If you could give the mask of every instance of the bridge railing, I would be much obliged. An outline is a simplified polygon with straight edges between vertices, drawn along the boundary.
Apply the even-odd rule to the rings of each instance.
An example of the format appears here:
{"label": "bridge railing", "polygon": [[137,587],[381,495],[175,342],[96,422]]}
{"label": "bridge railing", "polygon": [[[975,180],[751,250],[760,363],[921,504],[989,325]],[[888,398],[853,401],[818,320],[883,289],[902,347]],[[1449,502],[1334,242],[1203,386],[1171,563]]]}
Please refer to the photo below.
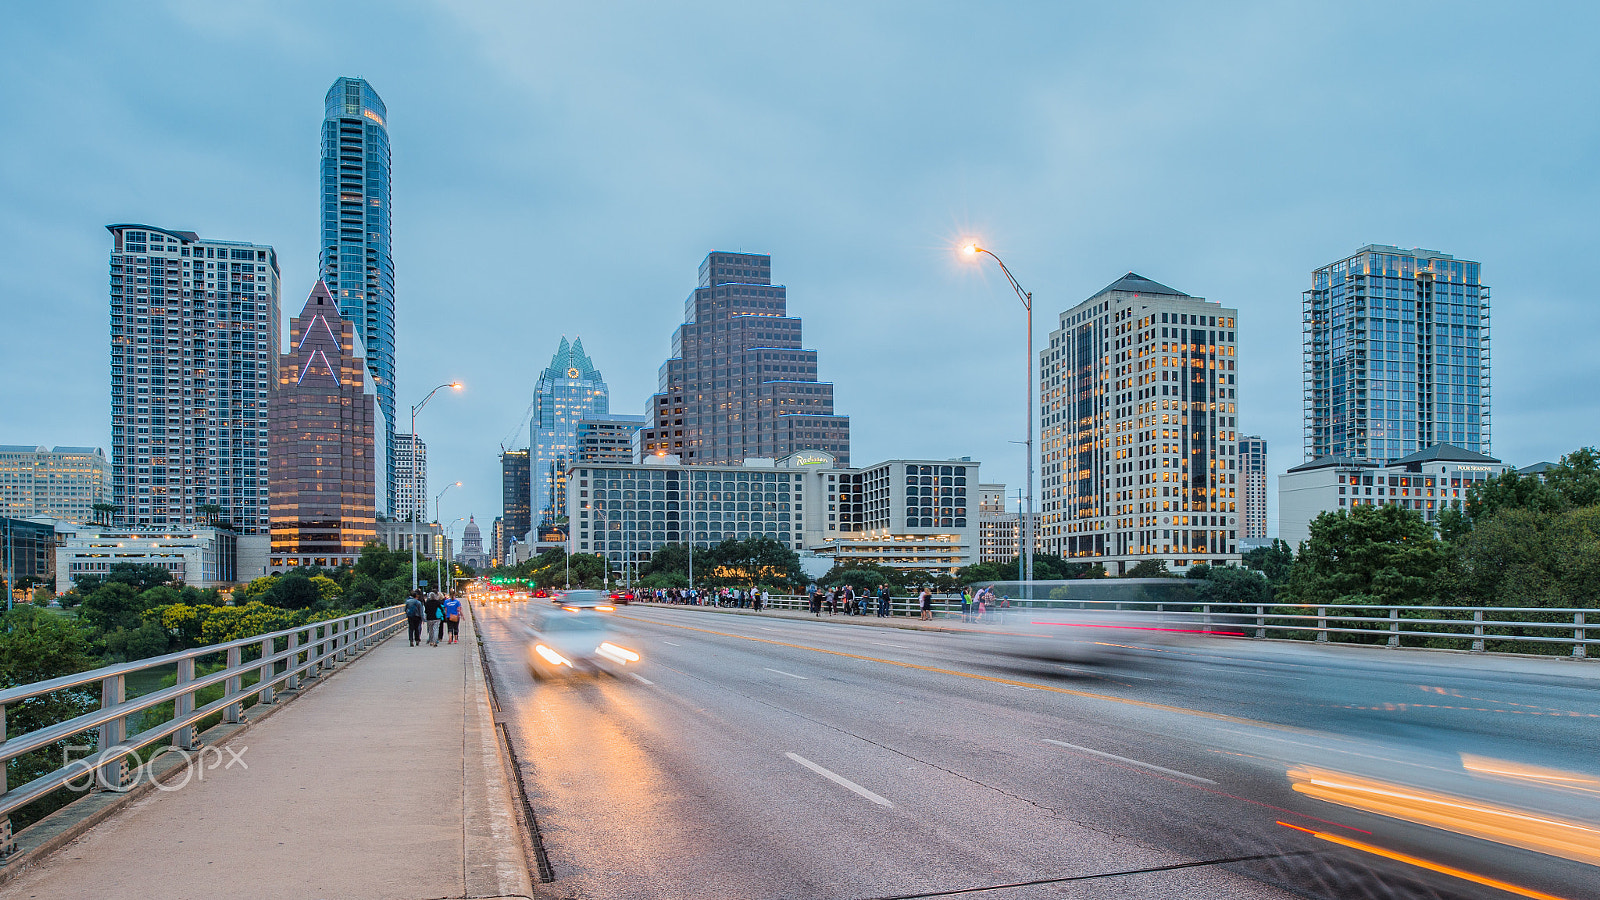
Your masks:
{"label": "bridge railing", "polygon": [[[1173,600],[1012,600],[1010,607],[989,607],[984,618],[990,624],[1028,625],[1028,614],[1087,611],[1125,613],[1134,624],[1143,619],[1173,631],[1215,632],[1253,638],[1299,639],[1320,643],[1356,643],[1389,647],[1418,646],[1485,652],[1489,649],[1541,653],[1565,644],[1573,658],[1586,658],[1589,646],[1600,646],[1600,610],[1563,608],[1269,604],[1214,602],[1183,598]],[[764,608],[789,611],[809,611],[809,597],[799,595],[771,595]],[[960,612],[959,597],[943,595],[933,598],[934,616],[945,619]],[[919,611],[916,597],[895,597],[891,599],[891,616],[917,616]],[[868,616],[877,614],[877,597],[861,597],[861,611]],[[1592,637],[1587,619],[1597,617]]]}
{"label": "bridge railing", "polygon": [[[396,606],[83,672],[0,691],[0,859],[16,851],[11,824],[11,813],[64,787],[89,787],[117,791],[128,789],[128,760],[141,750],[169,738],[174,748],[191,751],[199,747],[198,725],[219,712],[224,723],[242,722],[245,702],[274,703],[278,690],[298,690],[303,679],[314,678],[352,653],[369,647],[405,625],[404,607]],[[6,710],[31,702],[39,703],[57,692],[88,689],[99,688],[99,708],[53,725],[8,737],[4,726]],[[67,741],[82,737],[91,742],[95,751],[11,788],[6,773],[12,761],[30,752],[65,746]],[[129,676],[161,676],[176,672],[175,684],[129,699],[126,695]],[[221,669],[196,675],[196,662],[220,654],[224,659]],[[218,699],[197,705],[200,691],[220,684],[224,690]],[[171,714],[151,726],[144,720],[170,702]],[[138,722],[138,733],[128,734],[129,722]]]}

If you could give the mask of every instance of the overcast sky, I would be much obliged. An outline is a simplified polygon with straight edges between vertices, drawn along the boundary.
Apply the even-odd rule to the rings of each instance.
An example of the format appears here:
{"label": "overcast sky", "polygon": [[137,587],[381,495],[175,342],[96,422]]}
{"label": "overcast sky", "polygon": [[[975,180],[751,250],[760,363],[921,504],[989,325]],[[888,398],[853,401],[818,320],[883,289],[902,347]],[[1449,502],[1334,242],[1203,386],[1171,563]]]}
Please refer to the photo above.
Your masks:
{"label": "overcast sky", "polygon": [[108,222],[136,222],[276,246],[282,266],[284,316],[298,312],[317,272],[320,128],[325,90],[341,74],[367,78],[388,105],[393,161],[399,407],[453,378],[468,390],[433,400],[418,427],[430,447],[430,483],[465,482],[444,501],[443,521],[473,513],[485,527],[500,511],[499,445],[524,446],[531,389],[562,336],[580,336],[609,385],[613,412],[642,413],[702,258],[711,249],[767,252],[852,430],[852,459],[972,456],[988,480],[1021,485],[1024,314],[997,271],[959,263],[952,248],[971,234],[999,253],[1036,298],[1035,340],[1043,346],[1058,314],[1129,271],[1240,310],[1240,429],[1267,437],[1274,473],[1302,461],[1300,298],[1312,271],[1370,242],[1429,248],[1480,261],[1493,294],[1494,454],[1522,466],[1595,442],[1597,354],[1582,342],[1596,333],[1597,146],[1598,7],[1591,4],[1332,4],[824,3],[242,2],[155,2],[9,4],[0,32],[0,443],[109,445]]}

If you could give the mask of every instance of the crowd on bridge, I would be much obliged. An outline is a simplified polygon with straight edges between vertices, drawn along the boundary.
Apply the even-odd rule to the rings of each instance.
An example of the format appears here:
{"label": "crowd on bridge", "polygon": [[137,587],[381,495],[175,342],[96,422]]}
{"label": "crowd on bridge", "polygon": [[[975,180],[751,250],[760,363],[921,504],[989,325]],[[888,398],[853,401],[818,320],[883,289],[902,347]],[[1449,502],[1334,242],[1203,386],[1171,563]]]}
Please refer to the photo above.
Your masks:
{"label": "crowd on bridge", "polygon": [[672,604],[714,606],[762,610],[770,599],[770,592],[754,586],[748,589],[723,587],[719,589],[685,589],[674,588],[636,591],[635,599]]}
{"label": "crowd on bridge", "polygon": [[[809,610],[814,616],[833,615],[891,617],[891,587],[882,583],[875,591],[861,590],[850,584],[823,586],[813,583],[806,588]],[[631,595],[634,600],[667,604],[713,606],[761,611],[770,605],[771,592],[758,587],[742,588],[723,587],[704,589],[679,588],[638,589]],[[980,586],[964,588],[958,598],[962,622],[976,623],[1003,619],[1010,606],[1009,596],[997,596],[990,588]],[[917,607],[921,621],[931,621],[934,617],[934,595],[931,587],[924,587],[917,593]]]}
{"label": "crowd on bridge", "polygon": [[408,598],[405,604],[405,612],[407,617],[409,646],[419,646],[423,642],[422,630],[425,623],[427,628],[427,646],[438,646],[442,640],[450,644],[458,644],[460,622],[462,611],[461,601],[452,595],[415,590]]}

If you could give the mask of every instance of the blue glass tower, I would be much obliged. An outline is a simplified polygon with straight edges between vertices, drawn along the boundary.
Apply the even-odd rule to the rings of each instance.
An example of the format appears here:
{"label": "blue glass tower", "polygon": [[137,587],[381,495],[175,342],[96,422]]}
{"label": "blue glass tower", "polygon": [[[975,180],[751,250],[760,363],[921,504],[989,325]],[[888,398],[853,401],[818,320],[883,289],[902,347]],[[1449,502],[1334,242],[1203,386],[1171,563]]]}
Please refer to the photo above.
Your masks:
{"label": "blue glass tower", "polygon": [[603,378],[585,352],[580,338],[569,344],[564,336],[549,365],[541,374],[536,387],[535,408],[530,425],[531,471],[533,521],[537,524],[549,524],[567,516],[565,470],[576,459],[578,447],[577,433],[579,420],[609,415],[609,393]]}
{"label": "blue glass tower", "polygon": [[1303,297],[1305,388],[1305,453],[1308,460],[1332,455],[1376,461],[1395,460],[1443,442],[1484,455],[1490,454],[1490,289],[1480,282],[1480,263],[1434,251],[1373,244],[1362,247],[1355,255],[1313,271],[1313,286]]}
{"label": "blue glass tower", "polygon": [[386,106],[372,87],[360,78],[340,77],[326,93],[322,135],[321,178],[322,191],[320,269],[322,279],[337,302],[341,316],[353,324],[366,349],[388,437],[384,452],[388,476],[379,507],[394,510],[395,434],[395,302],[394,269],[391,248],[391,165]]}

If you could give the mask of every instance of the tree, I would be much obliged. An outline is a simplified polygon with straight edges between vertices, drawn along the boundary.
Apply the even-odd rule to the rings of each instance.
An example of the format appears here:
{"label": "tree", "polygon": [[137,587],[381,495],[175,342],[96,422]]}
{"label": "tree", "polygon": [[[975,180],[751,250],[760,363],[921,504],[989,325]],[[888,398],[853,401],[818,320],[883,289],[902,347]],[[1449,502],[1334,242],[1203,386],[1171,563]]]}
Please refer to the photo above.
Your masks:
{"label": "tree", "polygon": [[376,582],[382,582],[396,577],[400,572],[402,558],[408,570],[410,561],[409,554],[398,554],[390,550],[384,545],[369,541],[364,547],[354,567],[355,573],[371,579]]}
{"label": "tree", "polygon": [[1216,603],[1265,605],[1273,601],[1272,586],[1261,572],[1253,569],[1229,566],[1207,566],[1201,593],[1204,601]]}
{"label": "tree", "polygon": [[790,547],[774,539],[762,536],[744,540],[728,539],[707,550],[708,564],[703,580],[697,567],[697,581],[710,585],[738,586],[756,584],[803,584],[805,579],[799,564],[798,554]]}
{"label": "tree", "polygon": [[315,575],[310,578],[311,584],[315,588],[318,598],[318,604],[323,608],[336,608],[342,598],[344,591],[335,580],[324,575]]}
{"label": "tree", "polygon": [[[94,668],[99,662],[90,655],[92,638],[86,629],[70,617],[28,606],[21,606],[0,615],[0,688],[10,688],[72,674]],[[50,692],[6,706],[6,726],[12,735],[43,729],[91,711],[98,706],[98,693],[92,686]],[[59,767],[68,743],[81,743],[81,738],[69,738],[15,758],[7,766],[10,784],[22,785]],[[67,801],[58,801],[28,806],[11,814],[12,827],[23,827]]]}
{"label": "tree", "polygon": [[129,629],[139,627],[144,606],[140,601],[141,594],[134,586],[125,582],[112,582],[103,585],[84,598],[79,615],[84,622],[96,631],[103,634],[112,632],[120,628]]}
{"label": "tree", "polygon": [[686,543],[679,542],[664,544],[652,553],[650,560],[643,566],[642,575],[647,576],[659,574],[678,574],[687,577],[689,570],[690,551]]}
{"label": "tree", "polygon": [[1485,606],[1572,608],[1592,607],[1600,593],[1600,504],[1549,515],[1524,508],[1504,508],[1475,526],[1456,543],[1456,599],[1464,605]]}
{"label": "tree", "polygon": [[1155,559],[1143,559],[1134,565],[1124,577],[1133,578],[1155,578],[1172,577],[1172,573],[1168,570],[1164,561]]}
{"label": "tree", "polygon": [[382,600],[380,587],[379,583],[367,575],[357,574],[350,579],[349,586],[343,595],[348,609],[358,609],[375,608],[379,606]]}
{"label": "tree", "polygon": [[1270,584],[1280,586],[1287,583],[1294,558],[1293,549],[1282,539],[1274,539],[1271,545],[1264,547],[1257,547],[1243,554],[1243,565],[1248,568],[1260,571]]}
{"label": "tree", "polygon": [[317,586],[303,570],[296,569],[285,573],[260,599],[273,606],[283,609],[301,610],[311,608],[322,599]]}
{"label": "tree", "polygon": [[1363,506],[1322,513],[1311,523],[1309,540],[1303,544],[1291,570],[1287,593],[1295,603],[1317,605],[1427,605],[1436,599],[1447,561],[1444,548],[1422,516],[1415,511],[1392,506]]}
{"label": "tree", "polygon": [[93,524],[104,526],[109,526],[118,509],[115,505],[107,503],[96,503],[91,506],[93,513]]}

